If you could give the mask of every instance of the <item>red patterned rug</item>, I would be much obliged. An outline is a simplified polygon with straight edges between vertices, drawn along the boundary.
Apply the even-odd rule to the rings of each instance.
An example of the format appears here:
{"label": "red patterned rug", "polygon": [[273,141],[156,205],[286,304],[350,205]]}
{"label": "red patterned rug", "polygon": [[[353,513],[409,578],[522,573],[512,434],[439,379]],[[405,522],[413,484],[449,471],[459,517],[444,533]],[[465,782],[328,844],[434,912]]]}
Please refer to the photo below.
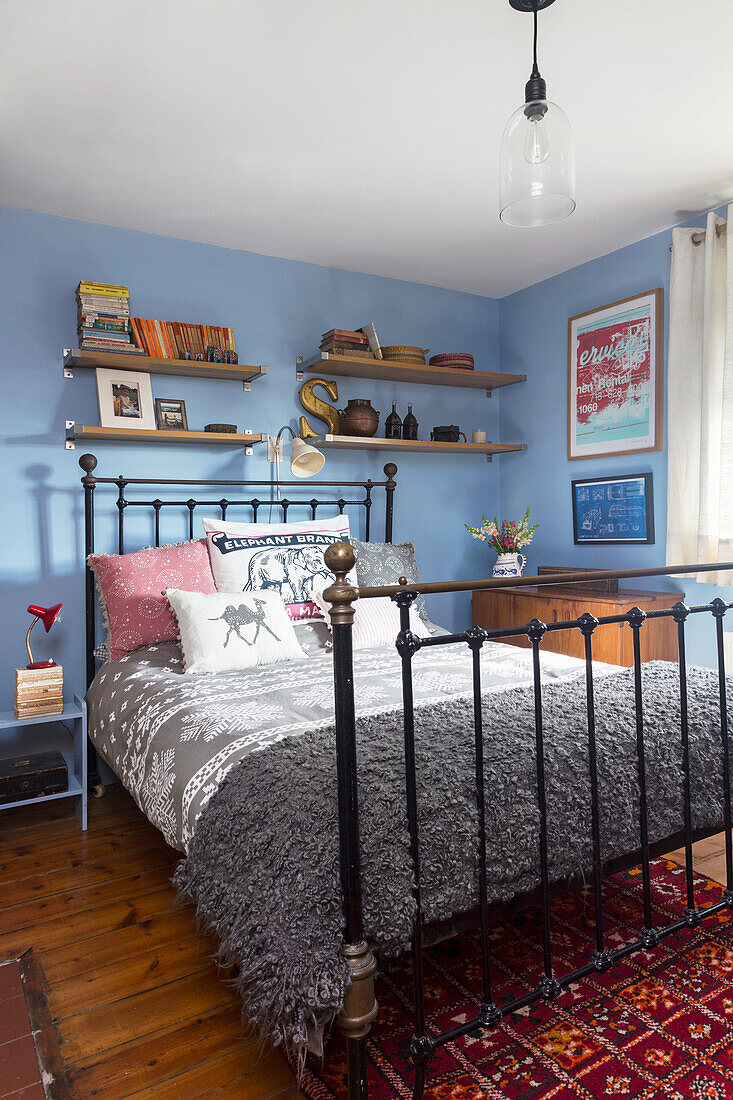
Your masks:
{"label": "red patterned rug", "polygon": [[[439,1050],[429,1068],[425,1100],[475,1100],[480,1097],[516,1100],[599,1098],[726,1100],[733,1097],[733,916],[725,910],[696,929],[680,932],[652,951],[634,954],[609,974],[591,976],[549,1004],[541,1002],[508,1019],[484,1039],[468,1036]],[[377,991],[381,1012],[369,1039],[370,1100],[411,1096],[412,1072],[405,1053],[411,1030],[411,967],[403,960],[382,966]],[[480,949],[475,935],[466,935],[430,950],[426,963],[426,1004],[429,1028],[447,1029],[475,1015],[481,988]],[[492,930],[492,982],[496,1003],[505,1003],[536,984],[541,970],[541,928],[538,910],[529,910]],[[584,963],[593,949],[593,899],[590,887],[553,900],[553,954],[559,975]],[[607,946],[612,949],[634,939],[642,926],[641,875],[639,870],[613,876],[603,885]],[[309,1059],[303,1091],[312,1100],[330,1100],[346,1096],[342,1043],[334,1034],[323,1065]],[[663,858],[651,864],[655,923],[667,923],[684,910],[684,871]],[[699,875],[696,879],[697,903],[702,906],[720,900],[721,886]]]}

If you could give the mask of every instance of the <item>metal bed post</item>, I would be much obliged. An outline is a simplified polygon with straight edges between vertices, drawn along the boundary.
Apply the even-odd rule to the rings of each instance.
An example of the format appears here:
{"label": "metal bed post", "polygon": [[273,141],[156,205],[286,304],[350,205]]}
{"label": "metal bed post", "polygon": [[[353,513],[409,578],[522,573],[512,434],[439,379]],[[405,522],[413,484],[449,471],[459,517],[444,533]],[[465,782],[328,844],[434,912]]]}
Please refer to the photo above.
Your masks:
{"label": "metal bed post", "polygon": [[374,988],[376,962],[363,935],[358,803],[358,784],[355,715],[352,631],[357,590],[347,583],[346,576],[355,566],[355,552],[349,543],[339,542],[329,547],[325,554],[326,565],[335,576],[334,584],[325,590],[324,597],[332,606],[331,615],[335,696],[335,720],[338,790],[340,871],[344,916],[344,941],[341,950],[350,970],[351,981],[338,1022],[347,1044],[348,1088],[349,1100],[365,1100],[368,1096],[366,1038],[378,1010]]}
{"label": "metal bed post", "polygon": [[580,630],[584,640],[584,646],[589,767],[591,798],[591,827],[593,850],[593,877],[596,948],[591,960],[597,971],[603,972],[611,967],[611,958],[604,945],[603,905],[602,894],[603,862],[602,858],[600,828],[600,810],[594,692],[592,637],[600,621],[589,613],[584,613],[578,621]]}
{"label": "metal bed post", "polygon": [[397,471],[397,466],[390,462],[384,466],[383,471],[387,479],[385,487],[386,497],[385,538],[385,543],[392,543],[393,539],[393,501],[396,484],[394,477]]}
{"label": "metal bed post", "polygon": [[656,946],[659,936],[653,927],[652,917],[650,873],[650,858],[648,832],[648,818],[643,703],[640,633],[641,626],[646,622],[647,614],[637,606],[628,611],[626,618],[632,629],[636,739],[637,765],[637,774],[639,786],[639,817],[644,915],[644,927],[642,938],[648,947]]}
{"label": "metal bed post", "polygon": [[535,740],[537,787],[539,818],[539,845],[543,954],[543,972],[538,987],[541,996],[548,1000],[554,999],[562,990],[554,975],[552,965],[549,863],[544,739],[540,655],[540,643],[547,630],[546,624],[534,618],[527,625],[526,631],[532,649]]}
{"label": "metal bed post", "polygon": [[[94,551],[94,494],[96,482],[93,472],[98,464],[95,455],[87,453],[79,457],[79,466],[84,472],[82,483],[84,490],[85,577],[86,639],[86,682],[88,688],[95,676],[95,582],[93,573],[88,564],[88,558]],[[98,769],[98,758],[96,749],[91,740],[87,737],[88,787],[96,797],[100,797],[104,792]]]}
{"label": "metal bed post", "polygon": [[715,618],[720,703],[724,804],[724,816],[726,847],[726,885],[725,896],[729,902],[733,902],[733,845],[731,804],[730,759],[728,731],[728,720],[723,630],[723,620],[728,606],[721,598],[717,597],[711,603],[712,614]]}
{"label": "metal bed post", "polygon": [[418,1098],[423,1096],[426,1070],[434,1052],[425,1029],[423,945],[423,927],[416,766],[412,658],[420,647],[420,639],[410,631],[410,608],[416,597],[416,592],[406,590],[393,597],[400,610],[400,631],[396,643],[402,666],[403,714],[403,728],[405,759],[405,791],[413,877],[413,896],[415,905],[412,934],[414,1034],[409,1046],[410,1056],[415,1068],[413,1096]]}

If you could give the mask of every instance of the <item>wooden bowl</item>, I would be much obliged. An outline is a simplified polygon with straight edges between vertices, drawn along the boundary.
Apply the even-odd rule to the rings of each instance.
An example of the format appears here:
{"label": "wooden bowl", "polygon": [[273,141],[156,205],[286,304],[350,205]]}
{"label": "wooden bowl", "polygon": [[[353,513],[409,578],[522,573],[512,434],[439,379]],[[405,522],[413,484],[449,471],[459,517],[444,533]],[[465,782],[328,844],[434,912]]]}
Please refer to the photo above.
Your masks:
{"label": "wooden bowl", "polygon": [[414,363],[425,364],[425,356],[429,353],[429,349],[424,349],[416,346],[404,345],[387,346],[382,348],[383,357],[385,360],[398,361],[405,361]]}

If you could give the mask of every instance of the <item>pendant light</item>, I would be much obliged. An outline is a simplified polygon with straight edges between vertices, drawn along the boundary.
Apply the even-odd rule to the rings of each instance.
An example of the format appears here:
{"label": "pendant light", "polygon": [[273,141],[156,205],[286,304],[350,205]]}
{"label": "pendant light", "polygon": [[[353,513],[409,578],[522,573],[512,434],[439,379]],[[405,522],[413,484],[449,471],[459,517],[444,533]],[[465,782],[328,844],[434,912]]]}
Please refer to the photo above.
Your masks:
{"label": "pendant light", "polygon": [[538,11],[549,6],[555,0],[508,0],[514,10],[533,13],[534,25],[533,69],[525,88],[525,102],[511,116],[503,135],[500,157],[500,219],[507,224],[516,227],[533,227],[546,225],[564,220],[575,210],[575,161],[570,123],[561,108],[547,99],[546,83],[539,72],[537,55]]}

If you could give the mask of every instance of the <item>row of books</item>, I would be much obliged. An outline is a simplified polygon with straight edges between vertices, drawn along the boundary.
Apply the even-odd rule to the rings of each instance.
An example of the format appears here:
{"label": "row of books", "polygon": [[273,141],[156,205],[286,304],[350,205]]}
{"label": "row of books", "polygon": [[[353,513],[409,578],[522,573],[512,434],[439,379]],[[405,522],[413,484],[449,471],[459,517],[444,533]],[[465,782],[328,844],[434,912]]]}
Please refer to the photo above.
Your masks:
{"label": "row of books", "polygon": [[370,358],[375,356],[368,338],[362,331],[332,329],[322,335],[320,346],[321,351],[349,357]]}
{"label": "row of books", "polygon": [[63,668],[59,664],[40,669],[15,668],[15,705],[14,712],[16,718],[38,716],[63,712]]}
{"label": "row of books", "polygon": [[128,287],[80,280],[76,290],[77,308],[77,333],[80,348],[141,354],[140,349],[133,344],[129,313],[129,292]]}
{"label": "row of books", "polygon": [[138,348],[150,357],[175,359],[200,358],[205,361],[208,357],[207,349],[214,346],[222,352],[222,359],[227,353],[236,356],[235,340],[232,329],[220,326],[171,322],[142,318],[131,318],[132,333]]}

